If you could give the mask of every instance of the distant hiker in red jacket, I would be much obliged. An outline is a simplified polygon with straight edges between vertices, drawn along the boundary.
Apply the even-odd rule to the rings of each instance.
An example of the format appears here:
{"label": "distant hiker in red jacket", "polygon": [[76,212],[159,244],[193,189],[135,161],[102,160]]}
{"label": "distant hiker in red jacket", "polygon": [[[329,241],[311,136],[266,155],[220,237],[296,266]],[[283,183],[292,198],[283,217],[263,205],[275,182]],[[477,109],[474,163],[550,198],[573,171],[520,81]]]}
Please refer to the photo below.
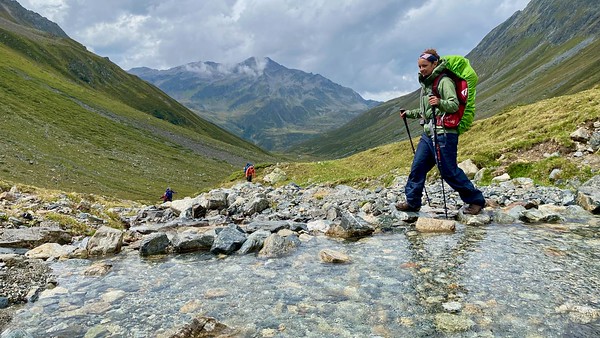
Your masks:
{"label": "distant hiker in red jacket", "polygon": [[253,165],[252,165],[249,161],[244,168],[244,173],[247,181],[250,182],[251,182],[253,177],[255,174],[255,169]]}

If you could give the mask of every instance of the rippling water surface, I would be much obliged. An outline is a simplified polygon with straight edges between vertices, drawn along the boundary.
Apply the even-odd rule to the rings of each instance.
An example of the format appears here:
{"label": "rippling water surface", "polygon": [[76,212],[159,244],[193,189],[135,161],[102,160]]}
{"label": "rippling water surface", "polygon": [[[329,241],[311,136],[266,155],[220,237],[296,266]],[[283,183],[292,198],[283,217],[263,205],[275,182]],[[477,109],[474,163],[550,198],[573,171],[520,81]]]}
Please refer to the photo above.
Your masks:
{"label": "rippling water surface", "polygon": [[[11,326],[1,337],[165,337],[198,315],[210,316],[238,330],[246,337],[569,337],[600,337],[600,230],[597,226],[567,225],[491,225],[484,227],[459,227],[454,234],[428,235],[401,228],[354,242],[337,241],[324,237],[316,237],[302,244],[292,255],[275,259],[261,259],[251,255],[217,258],[209,254],[175,255],[149,259],[140,258],[136,252],[124,253],[103,261],[113,265],[109,273],[100,277],[83,277],[83,271],[97,261],[71,260],[54,263],[53,267],[58,277],[58,287],[45,292],[37,302],[25,305],[16,315]],[[339,251],[351,256],[352,263],[337,265],[321,263],[318,252],[325,248]]]}

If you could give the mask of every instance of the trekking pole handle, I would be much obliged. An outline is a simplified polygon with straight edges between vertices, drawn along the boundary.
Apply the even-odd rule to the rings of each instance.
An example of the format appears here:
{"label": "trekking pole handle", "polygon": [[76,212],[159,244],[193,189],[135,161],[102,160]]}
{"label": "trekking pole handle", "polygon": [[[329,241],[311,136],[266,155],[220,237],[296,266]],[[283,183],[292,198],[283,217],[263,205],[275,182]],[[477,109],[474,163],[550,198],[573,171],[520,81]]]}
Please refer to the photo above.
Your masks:
{"label": "trekking pole handle", "polygon": [[437,96],[432,93],[430,93],[429,96],[430,101],[430,105],[433,107],[437,107],[439,103],[439,98],[435,104],[432,104],[431,101],[432,98],[437,98]]}

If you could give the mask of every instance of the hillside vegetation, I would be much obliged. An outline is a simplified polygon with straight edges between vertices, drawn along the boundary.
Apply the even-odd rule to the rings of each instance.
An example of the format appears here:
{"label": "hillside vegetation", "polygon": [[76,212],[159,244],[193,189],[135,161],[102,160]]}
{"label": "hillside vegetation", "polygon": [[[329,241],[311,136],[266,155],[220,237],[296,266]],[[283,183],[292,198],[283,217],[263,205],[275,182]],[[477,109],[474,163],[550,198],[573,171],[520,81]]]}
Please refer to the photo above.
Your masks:
{"label": "hillside vegetation", "polygon": [[[486,176],[487,183],[493,175],[508,173],[513,177],[530,177],[542,184],[554,184],[549,179],[550,172],[555,168],[563,170],[562,179],[566,182],[570,179],[587,180],[594,174],[598,174],[600,169],[598,165],[584,165],[569,155],[574,151],[574,144],[569,135],[579,127],[585,124],[600,120],[600,85],[591,89],[575,94],[548,99],[532,104],[508,109],[492,117],[475,122],[470,130],[462,135],[459,142],[459,161],[471,159],[481,168],[486,168],[488,172]],[[413,155],[409,141],[406,140],[372,148],[342,159],[299,163],[287,163],[278,165],[289,177],[283,184],[293,182],[302,186],[325,183],[371,187],[388,185],[397,175],[408,175]],[[544,156],[545,152],[560,152],[564,156],[554,157]],[[264,168],[258,176],[268,174],[274,168]],[[420,133],[413,134],[415,147],[419,139]],[[402,122],[398,116],[396,124],[399,129]],[[435,176],[436,171],[432,169],[430,177]]]}
{"label": "hillside vegetation", "polygon": [[155,201],[169,185],[182,194],[193,194],[211,187],[241,168],[246,161],[273,161],[276,157],[202,119],[155,87],[127,73],[106,59],[89,52],[82,46],[69,38],[61,38],[0,19],[0,101],[0,123],[2,130],[0,141],[0,180],[82,193],[94,193],[138,200]]}

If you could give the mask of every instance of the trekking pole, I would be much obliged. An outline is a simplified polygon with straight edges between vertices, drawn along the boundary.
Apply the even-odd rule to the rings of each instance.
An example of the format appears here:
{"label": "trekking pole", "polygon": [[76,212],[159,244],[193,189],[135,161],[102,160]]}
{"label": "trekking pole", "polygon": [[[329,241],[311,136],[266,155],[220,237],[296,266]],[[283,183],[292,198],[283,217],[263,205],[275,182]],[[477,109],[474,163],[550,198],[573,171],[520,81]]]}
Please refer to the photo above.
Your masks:
{"label": "trekking pole", "polygon": [[[403,119],[404,123],[411,146],[413,152],[413,156],[417,154],[416,153],[414,145],[412,139],[407,121],[406,115],[404,114],[402,114],[405,110],[402,109],[400,110],[402,119]],[[429,206],[431,207],[431,201],[429,197],[426,189],[424,185],[424,192],[426,196],[427,201]]]}
{"label": "trekking pole", "polygon": [[[437,138],[437,133],[436,128],[437,124],[436,115],[436,106],[432,105],[432,122],[433,120],[432,127],[433,136],[434,150],[434,156],[440,175],[443,199],[444,204],[445,218],[448,219],[448,214],[446,200],[443,177],[442,174],[440,159],[441,157],[441,152],[439,144]],[[428,96],[434,96],[432,93]]]}

